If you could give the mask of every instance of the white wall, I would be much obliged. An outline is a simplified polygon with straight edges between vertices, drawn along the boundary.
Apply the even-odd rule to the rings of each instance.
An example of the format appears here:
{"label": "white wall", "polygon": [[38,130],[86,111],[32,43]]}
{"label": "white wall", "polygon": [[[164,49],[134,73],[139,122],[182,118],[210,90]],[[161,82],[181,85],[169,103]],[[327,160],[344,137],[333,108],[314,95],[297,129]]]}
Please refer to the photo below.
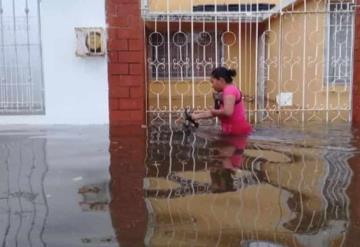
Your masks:
{"label": "white wall", "polygon": [[105,0],[41,0],[40,6],[41,10],[42,40],[44,72],[45,98],[45,107],[46,111],[45,115],[39,116],[0,116],[0,124],[104,124],[109,123],[107,61],[106,57],[90,58],[80,58],[75,56],[75,52],[76,42],[74,30],[75,27],[106,27],[105,4]]}

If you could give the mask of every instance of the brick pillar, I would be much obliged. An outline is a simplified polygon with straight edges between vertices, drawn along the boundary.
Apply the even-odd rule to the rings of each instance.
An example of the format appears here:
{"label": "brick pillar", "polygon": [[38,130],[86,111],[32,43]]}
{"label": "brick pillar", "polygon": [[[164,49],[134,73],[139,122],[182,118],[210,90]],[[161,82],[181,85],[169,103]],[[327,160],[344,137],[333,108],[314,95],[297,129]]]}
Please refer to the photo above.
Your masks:
{"label": "brick pillar", "polygon": [[147,227],[147,211],[144,200],[143,181],[145,174],[145,157],[146,145],[145,130],[135,126],[119,126],[110,128],[111,138],[110,150],[111,160],[110,170],[111,178],[110,187],[111,195],[110,212],[113,226],[120,246],[133,247],[143,246]]}
{"label": "brick pillar", "polygon": [[140,0],[107,0],[106,2],[108,29],[108,58],[109,93],[110,125],[123,125],[136,124],[140,125],[145,122],[145,67],[144,56],[145,52],[144,45],[144,25],[141,16]]}
{"label": "brick pillar", "polygon": [[111,142],[110,146],[111,162],[110,170],[111,176],[110,186],[112,199],[110,207],[112,222],[120,245],[132,247],[143,246],[147,223],[147,215],[143,195],[143,180],[145,173],[145,167],[144,163],[146,142],[144,130],[139,127],[145,122],[145,65],[144,58],[145,50],[144,27],[141,17],[140,0],[107,0],[106,4],[108,28],[108,71],[109,81],[110,137]]}
{"label": "brick pillar", "polygon": [[[345,246],[357,246],[360,233],[360,199],[359,195],[360,187],[360,157],[356,155],[348,161],[353,171],[353,175],[350,186],[347,191],[348,196],[351,198],[350,209],[351,220],[350,223],[345,244]],[[360,128],[360,8],[357,7],[355,17],[355,37],[354,64],[354,68],[353,91],[353,126]],[[360,147],[360,143],[355,144],[359,150]],[[360,0],[356,0],[357,5],[360,5]]]}
{"label": "brick pillar", "polygon": [[[355,45],[354,56],[354,70],[353,89],[353,126],[358,127],[360,127],[360,8],[357,8],[355,16],[355,40],[354,47]],[[357,0],[357,4],[360,5],[360,0]]]}

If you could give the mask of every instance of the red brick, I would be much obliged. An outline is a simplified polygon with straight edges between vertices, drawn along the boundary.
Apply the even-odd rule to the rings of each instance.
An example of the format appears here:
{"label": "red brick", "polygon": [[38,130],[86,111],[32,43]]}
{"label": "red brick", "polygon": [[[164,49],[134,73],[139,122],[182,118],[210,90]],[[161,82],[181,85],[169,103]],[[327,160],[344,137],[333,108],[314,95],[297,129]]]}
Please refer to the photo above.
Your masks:
{"label": "red brick", "polygon": [[144,40],[142,39],[143,40],[137,39],[130,39],[129,42],[129,50],[132,51],[140,51],[144,50]]}
{"label": "red brick", "polygon": [[118,99],[116,99],[112,98],[111,100],[110,98],[110,110],[118,110]]}
{"label": "red brick", "polygon": [[144,68],[143,64],[131,64],[129,65],[130,69],[129,71],[131,75],[143,75],[144,73]]}
{"label": "red brick", "polygon": [[[360,83],[360,70],[355,70],[354,77],[354,83]],[[356,68],[360,67],[360,64],[358,63],[357,63],[355,68]]]}
{"label": "red brick", "polygon": [[118,51],[118,61],[122,63],[140,63],[144,61],[144,53],[142,52],[136,51],[128,52],[124,51],[120,51],[119,53]]}
{"label": "red brick", "polygon": [[109,51],[108,54],[108,58],[110,63],[117,63],[118,61],[118,53],[114,51]]}
{"label": "red brick", "polygon": [[[111,126],[110,130],[111,136],[112,138],[117,137],[122,137],[127,136],[132,137],[136,137],[136,139],[142,139],[137,137],[143,137],[142,141],[145,141],[144,136],[146,132],[145,133],[145,129],[141,128],[141,126],[140,125],[136,126],[132,125],[127,125],[129,126],[116,127],[118,126]],[[122,140],[121,138],[120,140]]]}
{"label": "red brick", "polygon": [[[137,15],[129,15],[128,17],[129,23],[128,23],[129,28],[135,28],[141,30],[143,30],[144,24],[143,20],[142,19],[139,15],[135,14]],[[143,34],[143,32],[140,33]]]}
{"label": "red brick", "polygon": [[113,127],[115,125],[134,124],[141,124],[145,121],[144,101],[145,103],[144,80],[144,24],[141,17],[140,0],[107,0],[106,4],[108,28],[108,35],[109,39],[108,43],[109,65],[109,79],[110,115],[110,123]]}
{"label": "red brick", "polygon": [[354,61],[355,63],[359,63],[360,61],[360,50],[356,50],[356,52],[354,54]]}
{"label": "red brick", "polygon": [[140,16],[141,13],[139,12],[141,11],[139,5],[137,4],[122,4],[120,5],[116,5],[116,13],[118,16],[127,15],[136,15]]}
{"label": "red brick", "polygon": [[140,8],[140,0],[108,0],[109,3],[118,4],[128,4],[130,3],[136,5]]}
{"label": "red brick", "polygon": [[360,95],[360,84],[359,86],[360,83],[354,82],[353,87],[353,91],[354,95]]}
{"label": "red brick", "polygon": [[116,39],[117,39],[117,34],[118,28],[116,28],[109,26],[107,29],[107,35],[109,40]]}
{"label": "red brick", "polygon": [[[116,28],[135,31],[134,30],[134,29],[142,32],[143,34],[144,27],[144,23],[141,17],[140,16],[140,10],[137,10],[137,13],[132,14],[128,13],[125,13],[121,15],[111,16],[108,19],[108,23],[112,28]],[[127,12],[127,10],[121,7],[118,9],[122,9],[123,12]]]}
{"label": "red brick", "polygon": [[129,121],[130,119],[130,111],[111,111],[110,117],[113,122],[111,123],[115,123],[115,124],[123,122],[131,122]]}
{"label": "red brick", "polygon": [[124,16],[120,16],[112,17],[108,18],[108,24],[113,27],[128,27],[130,23],[130,18],[126,15]]}
{"label": "red brick", "polygon": [[117,5],[113,3],[110,0],[106,5],[106,10],[107,18],[114,16],[118,15],[117,14],[117,13],[116,9]]}
{"label": "red brick", "polygon": [[127,51],[129,47],[128,44],[128,40],[124,39],[111,39],[110,41],[109,39],[108,46],[109,46],[108,48],[112,51],[117,51],[115,50],[122,51]]}
{"label": "red brick", "polygon": [[119,102],[119,109],[122,110],[135,110],[142,109],[143,103],[142,99],[120,99]]}
{"label": "red brick", "polygon": [[132,15],[136,15],[140,16],[140,10],[141,12],[140,5],[137,3],[136,2],[137,0],[122,3],[116,1],[108,0],[107,3],[106,9],[108,18],[109,19],[112,17],[125,16]]}
{"label": "red brick", "polygon": [[135,110],[131,111],[111,111],[110,117],[111,121],[111,124],[116,125],[120,124],[133,123],[137,123],[141,124],[143,122],[144,118],[144,114],[142,110]]}
{"label": "red brick", "polygon": [[144,109],[141,109],[143,110],[133,111],[130,113],[130,118],[135,121],[140,121],[140,122],[144,120]]}
{"label": "red brick", "polygon": [[128,75],[129,73],[129,65],[127,64],[109,64],[109,74],[112,75]]}
{"label": "red brick", "polygon": [[111,76],[110,74],[110,84],[111,88],[113,86],[139,86],[144,84],[144,80],[142,76],[130,75],[129,76],[125,75],[115,75]]}
{"label": "red brick", "polygon": [[118,29],[117,32],[117,38],[122,39],[139,39],[143,37],[143,35],[142,30],[124,29]]}
{"label": "red brick", "polygon": [[129,87],[113,86],[112,85],[110,92],[110,98],[128,98],[130,96],[130,92]]}
{"label": "red brick", "polygon": [[360,113],[359,111],[360,107],[360,102],[359,97],[355,97],[358,99],[354,99],[354,105],[355,103],[354,108],[354,110],[358,110],[356,111],[357,115],[360,115],[359,113]]}
{"label": "red brick", "polygon": [[133,98],[144,98],[145,93],[144,90],[146,90],[142,87],[131,87],[130,90],[130,97]]}
{"label": "red brick", "polygon": [[355,75],[358,74],[360,74],[360,62],[355,62],[354,65],[355,72],[354,70]]}

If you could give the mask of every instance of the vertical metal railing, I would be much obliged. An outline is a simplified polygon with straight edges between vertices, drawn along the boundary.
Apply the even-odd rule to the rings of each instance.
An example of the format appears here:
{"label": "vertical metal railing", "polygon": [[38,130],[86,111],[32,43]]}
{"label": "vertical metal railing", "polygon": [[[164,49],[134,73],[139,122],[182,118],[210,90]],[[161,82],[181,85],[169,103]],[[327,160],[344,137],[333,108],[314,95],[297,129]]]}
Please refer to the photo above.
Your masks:
{"label": "vertical metal railing", "polygon": [[38,0],[25,0],[21,1],[9,0],[1,0],[0,3],[0,90],[0,115],[19,114],[43,114],[45,110],[44,101],[44,97],[42,67],[41,40],[40,31],[40,9]]}
{"label": "vertical metal railing", "polygon": [[[220,65],[237,69],[237,85],[249,100],[245,102],[249,120],[253,122],[293,122],[298,123],[311,121],[330,122],[347,122],[351,120],[352,69],[354,42],[354,6],[352,1],[341,2],[305,0],[298,4],[291,0],[283,0],[277,3],[263,3],[259,0],[248,2],[237,0],[220,3],[216,0],[209,0],[206,4],[191,0],[181,2],[153,0],[146,3],[147,9],[143,15],[147,32],[149,73],[148,112],[163,112],[178,113],[188,106],[198,110],[212,108],[210,76],[210,71],[206,68],[213,68]],[[167,52],[151,52],[163,48],[154,46],[150,40],[156,35],[167,37]],[[185,36],[186,57],[175,41],[174,36],[180,33]],[[211,46],[201,46],[201,39],[207,35],[211,41]],[[164,61],[166,69],[161,73],[154,74],[161,62]],[[181,71],[180,85],[175,68]],[[204,69],[204,76],[199,76],[199,67]],[[167,26],[161,30],[156,29],[156,25]],[[179,95],[178,90],[181,86],[183,91]],[[155,91],[151,88],[165,89]],[[202,47],[203,56],[199,56]]]}

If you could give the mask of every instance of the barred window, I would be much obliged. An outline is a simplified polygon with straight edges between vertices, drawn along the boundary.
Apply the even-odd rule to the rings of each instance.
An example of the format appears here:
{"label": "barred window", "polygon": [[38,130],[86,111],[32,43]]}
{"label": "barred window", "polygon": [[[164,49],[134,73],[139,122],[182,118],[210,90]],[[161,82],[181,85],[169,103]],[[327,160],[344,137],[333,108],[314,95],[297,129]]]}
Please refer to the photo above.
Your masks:
{"label": "barred window", "polygon": [[[193,37],[194,41],[192,45],[192,41],[191,33],[180,32],[170,33],[170,41],[169,43],[167,34],[163,33],[156,33],[156,35],[149,35],[150,42],[149,45],[150,56],[152,61],[150,71],[152,79],[159,78],[168,78],[169,68],[170,68],[171,78],[179,78],[188,79],[192,77],[203,78],[208,76],[215,67],[216,61],[219,65],[221,62],[222,53],[223,48],[221,42],[221,35],[218,35],[217,46],[215,42],[215,34],[207,32],[194,32]],[[168,50],[170,47],[170,65],[169,63]],[[150,40],[156,38],[158,40]],[[192,65],[194,69],[192,71]]]}
{"label": "barred window", "polygon": [[330,12],[329,16],[328,37],[328,82],[331,83],[350,83],[352,79],[352,66],[353,62],[352,59],[353,37],[353,13],[349,12],[351,8],[350,3],[330,3]]}
{"label": "barred window", "polygon": [[0,2],[0,115],[44,114],[44,104],[41,49],[40,34],[39,0],[26,0],[22,1],[14,0],[4,0]]}

